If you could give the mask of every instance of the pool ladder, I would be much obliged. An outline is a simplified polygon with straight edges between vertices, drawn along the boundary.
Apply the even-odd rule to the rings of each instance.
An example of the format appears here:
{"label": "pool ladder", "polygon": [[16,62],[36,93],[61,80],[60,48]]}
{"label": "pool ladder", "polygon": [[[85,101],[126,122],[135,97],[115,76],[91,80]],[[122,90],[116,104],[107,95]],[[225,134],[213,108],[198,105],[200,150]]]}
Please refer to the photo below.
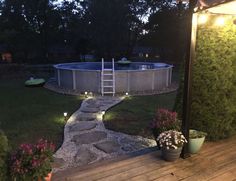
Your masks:
{"label": "pool ladder", "polygon": [[106,94],[112,94],[114,97],[115,93],[115,79],[114,62],[114,57],[112,60],[112,68],[107,68],[106,69],[104,60],[102,57],[102,63],[101,80],[101,92],[103,97]]}

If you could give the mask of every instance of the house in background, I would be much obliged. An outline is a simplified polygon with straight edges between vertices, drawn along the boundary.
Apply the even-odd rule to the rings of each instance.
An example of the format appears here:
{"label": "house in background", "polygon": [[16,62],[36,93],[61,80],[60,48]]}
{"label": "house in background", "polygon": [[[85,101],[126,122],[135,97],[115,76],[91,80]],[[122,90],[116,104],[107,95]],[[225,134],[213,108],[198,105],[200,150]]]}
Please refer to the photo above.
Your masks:
{"label": "house in background", "polygon": [[154,58],[159,58],[159,50],[158,52],[157,48],[150,47],[144,46],[135,46],[133,49],[132,53],[132,57],[145,58],[147,59],[151,57]]}

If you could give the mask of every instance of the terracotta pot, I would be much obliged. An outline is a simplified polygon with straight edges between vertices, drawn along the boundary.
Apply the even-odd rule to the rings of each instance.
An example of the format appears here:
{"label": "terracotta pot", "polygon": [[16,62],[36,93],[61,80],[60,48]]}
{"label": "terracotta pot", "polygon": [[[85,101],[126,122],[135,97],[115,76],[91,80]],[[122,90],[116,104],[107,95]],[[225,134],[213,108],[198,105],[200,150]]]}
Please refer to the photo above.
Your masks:
{"label": "terracotta pot", "polygon": [[169,149],[161,148],[162,153],[162,157],[164,160],[172,162],[173,161],[177,160],[180,156],[182,149],[182,147],[181,147],[177,149]]}
{"label": "terracotta pot", "polygon": [[38,181],[51,181],[52,176],[52,172],[48,173],[48,174],[45,178],[44,176],[44,180],[43,180],[40,178],[39,177]]}

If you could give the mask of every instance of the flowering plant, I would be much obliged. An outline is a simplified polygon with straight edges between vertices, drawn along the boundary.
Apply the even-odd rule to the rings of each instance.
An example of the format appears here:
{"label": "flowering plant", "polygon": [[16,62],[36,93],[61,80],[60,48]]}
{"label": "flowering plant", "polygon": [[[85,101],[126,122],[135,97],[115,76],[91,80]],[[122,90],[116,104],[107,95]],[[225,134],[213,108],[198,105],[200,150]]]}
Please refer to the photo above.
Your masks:
{"label": "flowering plant", "polygon": [[36,145],[28,144],[22,144],[16,151],[16,152],[11,155],[11,164],[10,168],[11,172],[11,176],[15,179],[24,180],[43,178],[51,171],[51,164],[53,160],[53,153],[55,149],[55,145],[45,140],[40,139]]}
{"label": "flowering plant", "polygon": [[180,122],[177,118],[177,113],[175,112],[170,111],[166,109],[157,109],[155,116],[152,122],[151,123],[151,128],[153,132],[155,138],[157,138],[157,137],[161,132],[173,129],[178,130],[180,129]]}
{"label": "flowering plant", "polygon": [[183,146],[185,142],[186,144],[187,142],[187,141],[182,133],[178,131],[174,130],[168,130],[170,131],[165,131],[160,134],[157,139],[157,143],[158,142],[160,147],[162,148],[171,149],[177,149]]}

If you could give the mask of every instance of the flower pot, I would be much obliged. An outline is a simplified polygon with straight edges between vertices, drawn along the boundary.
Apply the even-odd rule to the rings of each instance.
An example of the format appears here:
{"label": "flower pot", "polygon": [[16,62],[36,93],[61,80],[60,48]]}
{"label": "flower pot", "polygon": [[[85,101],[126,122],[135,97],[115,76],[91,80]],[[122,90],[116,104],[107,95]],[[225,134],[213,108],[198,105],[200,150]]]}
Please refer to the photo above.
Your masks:
{"label": "flower pot", "polygon": [[173,161],[177,160],[180,156],[182,149],[182,147],[175,149],[171,149],[161,148],[162,153],[162,157],[164,160],[172,162]]}
{"label": "flower pot", "polygon": [[205,136],[201,138],[189,138],[189,143],[188,145],[189,153],[194,154],[198,152],[201,148],[204,142],[205,138]]}
{"label": "flower pot", "polygon": [[48,173],[48,174],[45,178],[44,176],[44,180],[43,180],[40,178],[39,177],[38,181],[51,181],[52,176],[52,172]]}
{"label": "flower pot", "polygon": [[[189,153],[194,154],[198,152],[201,148],[205,140],[205,137],[204,132],[199,131],[191,129],[189,133],[191,136],[191,134],[195,133],[195,134],[191,139],[191,137],[190,135],[189,142],[188,147]],[[196,135],[198,136],[195,136]]]}

